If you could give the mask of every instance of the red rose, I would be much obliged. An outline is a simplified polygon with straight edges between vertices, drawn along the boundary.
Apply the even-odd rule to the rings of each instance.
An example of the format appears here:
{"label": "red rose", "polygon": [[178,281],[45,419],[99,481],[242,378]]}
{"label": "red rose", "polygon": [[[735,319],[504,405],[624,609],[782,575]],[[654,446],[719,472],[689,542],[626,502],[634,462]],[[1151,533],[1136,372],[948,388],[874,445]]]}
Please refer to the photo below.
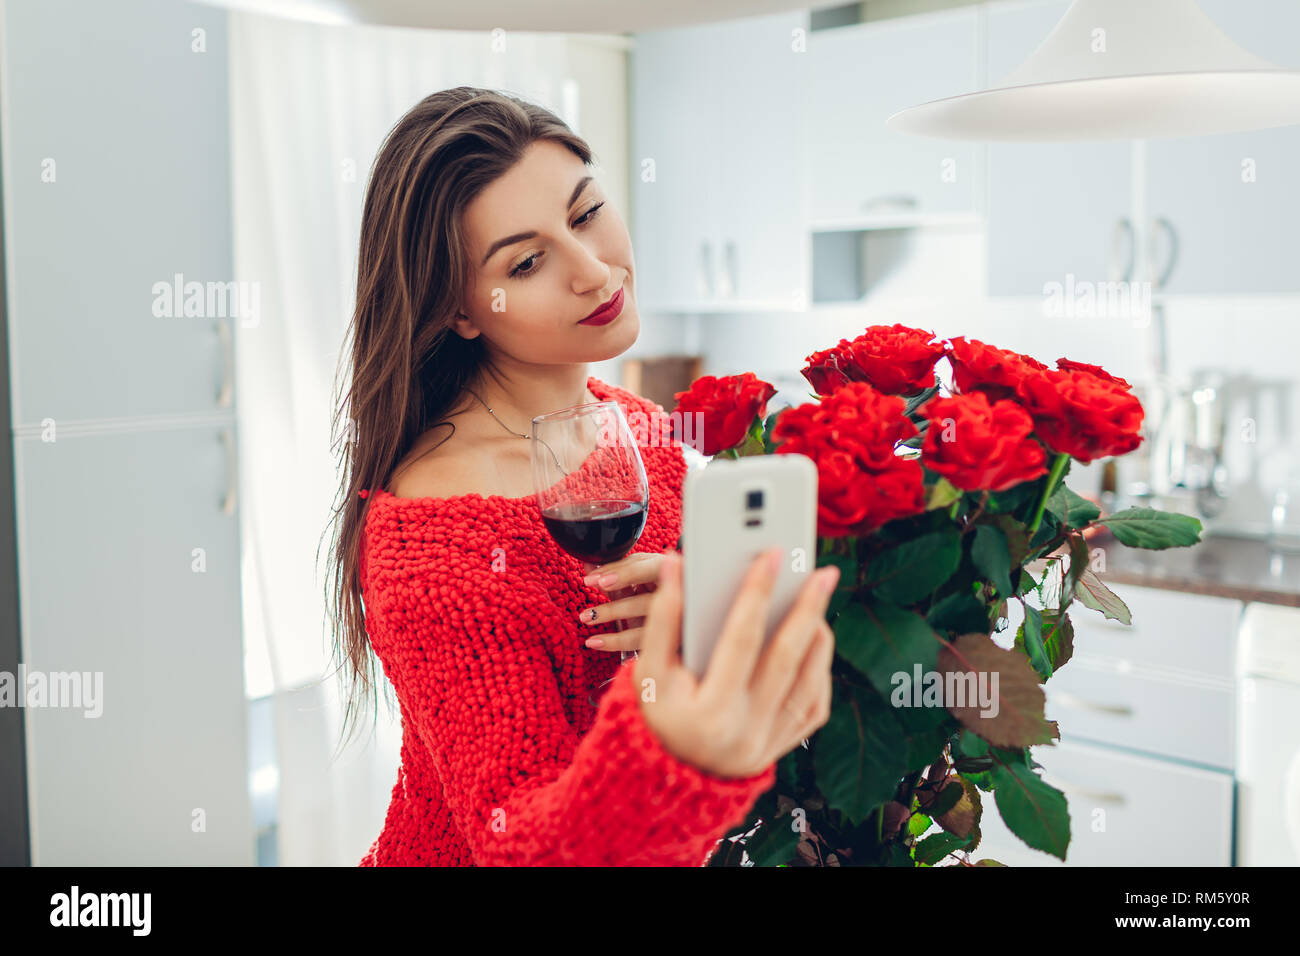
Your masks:
{"label": "red rose", "polygon": [[931,470],[945,477],[953,486],[965,490],[986,490],[997,492],[1046,474],[1046,455],[1040,444],[1029,437],[1034,427],[1033,419],[1017,404],[1006,399],[991,404],[983,393],[975,392],[957,397],[930,400],[920,410],[930,422],[922,447],[923,463]]}
{"label": "red rose", "polygon": [[904,400],[882,394],[865,382],[853,382],[838,389],[818,403],[810,403],[782,411],[771,434],[777,443],[776,453],[799,453],[811,458],[818,467],[818,534],[825,537],[865,534],[892,519],[922,512],[924,505],[923,473],[918,460],[899,457],[894,453],[898,443],[917,434],[917,429],[904,415]]}
{"label": "red rose", "polygon": [[690,438],[690,444],[705,455],[713,455],[742,443],[753,423],[755,416],[764,417],[767,402],[777,391],[772,385],[759,379],[750,371],[739,375],[718,377],[704,376],[694,381],[688,390],[673,394],[678,403],[671,418],[673,438],[682,442],[682,424],[686,415],[699,412],[703,416],[700,430]]}
{"label": "red rose", "polygon": [[867,382],[884,394],[911,394],[932,387],[934,380],[933,366],[944,353],[944,345],[932,341],[933,333],[896,324],[892,326],[870,326],[859,336],[851,341],[844,339],[834,348],[816,352],[806,358],[807,365],[802,372],[819,395],[828,395],[838,387],[849,382]]}
{"label": "red rose", "polygon": [[1054,451],[1068,454],[1084,463],[1100,458],[1124,454],[1136,448],[1143,441],[1139,433],[1145,415],[1141,403],[1125,386],[1085,371],[1049,371],[1025,380],[1021,397],[1025,408],[1034,419],[1036,434]]}
{"label": "red rose", "polygon": [[949,340],[948,357],[953,369],[955,389],[959,392],[983,391],[993,401],[1018,397],[1022,381],[1040,372],[1047,370],[1047,366],[1028,356],[987,345],[979,341],[959,337]]}
{"label": "red rose", "polygon": [[1131,389],[1131,384],[1124,379],[1107,372],[1099,366],[1076,362],[1061,357],[1057,362],[1057,369],[1064,371],[1081,371],[1088,372],[1098,377],[1118,384],[1127,389]]}

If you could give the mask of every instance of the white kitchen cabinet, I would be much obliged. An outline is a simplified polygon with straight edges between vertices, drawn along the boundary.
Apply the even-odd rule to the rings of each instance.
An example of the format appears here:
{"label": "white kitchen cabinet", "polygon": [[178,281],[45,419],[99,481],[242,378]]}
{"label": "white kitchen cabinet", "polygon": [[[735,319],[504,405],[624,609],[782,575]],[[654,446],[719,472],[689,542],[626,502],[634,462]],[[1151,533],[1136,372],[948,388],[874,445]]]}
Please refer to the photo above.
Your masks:
{"label": "white kitchen cabinet", "polygon": [[[808,177],[801,146],[805,143],[809,119],[804,96],[810,60],[807,11],[798,11],[736,21],[723,27],[719,42],[728,52],[719,59],[720,123],[723,142],[717,187],[717,240],[722,265],[719,298],[743,305],[784,310],[802,308],[808,297],[810,248],[806,196]],[[800,31],[798,46],[794,31]]]}
{"label": "white kitchen cabinet", "polygon": [[953,11],[863,23],[812,32],[809,42],[807,165],[810,185],[810,215],[814,230],[875,218],[974,215],[978,149],[973,144],[917,137],[891,131],[884,124],[893,113],[923,102],[964,93],[978,87],[978,13],[973,7]]}
{"label": "white kitchen cabinet", "polygon": [[[1130,219],[1132,165],[1129,141],[1066,143],[991,143],[988,148],[989,180],[987,227],[987,270],[989,295],[1043,295],[1047,282],[1065,283],[1071,273],[1078,281],[1097,282],[1132,280],[1135,233]],[[1044,41],[1069,7],[1068,0],[991,6],[987,15],[988,87],[994,88]]]}
{"label": "white kitchen cabinet", "polygon": [[807,30],[807,11],[638,33],[632,59],[633,230],[640,302],[647,311],[744,311],[795,308],[807,293],[808,255],[802,160],[806,52],[796,49],[794,30]]}
{"label": "white kitchen cabinet", "polygon": [[[1236,762],[1236,654],[1243,604],[1238,600],[1107,582],[1131,610],[1132,625],[1121,625],[1076,602],[1068,610],[1074,630],[1073,657],[1044,684],[1047,718],[1059,722],[1061,742],[1030,748],[1034,759],[1044,766],[1043,779],[1066,793],[1071,819],[1072,844],[1065,865],[1232,865],[1234,767]],[[971,858],[990,856],[1009,865],[1060,865],[1060,860],[1026,846],[1005,827],[991,797],[984,798],[984,843]],[[1024,617],[1014,603],[1010,607],[1010,630],[1000,633],[1006,645]]]}
{"label": "white kitchen cabinet", "polygon": [[1032,749],[1045,781],[1065,793],[1069,812],[1071,837],[1064,862],[1050,854],[1029,847],[1007,828],[995,804],[994,794],[982,793],[981,845],[971,853],[972,861],[990,857],[1010,866],[1227,866],[1231,864],[1233,784],[1231,775],[1072,741],[1064,733],[1060,744]]}
{"label": "white kitchen cabinet", "polygon": [[[232,396],[222,385],[230,381],[231,336],[219,334],[218,316],[186,317],[183,311],[154,315],[154,283],[203,282],[205,313],[209,287],[224,294],[233,279],[226,22],[220,12],[161,0],[131,0],[141,18],[127,18],[113,5],[64,0],[12,0],[4,4],[3,48],[5,221],[10,350],[18,359],[13,366],[13,421],[19,424],[233,411]],[[95,83],[70,82],[69,59]],[[206,52],[194,51],[195,31],[202,31]]]}
{"label": "white kitchen cabinet", "polygon": [[[1300,227],[1300,125],[1273,129],[1204,137],[1152,140],[1148,142],[1148,201],[1157,270],[1169,270],[1163,291],[1182,294],[1289,293],[1300,291],[1300,271],[1295,266],[1297,231]],[[1200,7],[1243,47],[1286,68],[1300,68],[1300,50],[1295,43],[1300,31],[1300,4],[1292,0],[1200,0]],[[1176,245],[1171,265],[1171,231]]]}
{"label": "white kitchen cabinet", "polygon": [[632,144],[632,224],[638,303],[645,311],[674,310],[709,298],[715,269],[707,260],[714,237],[712,210],[718,143],[706,127],[711,98],[707,93],[710,71],[710,38],[698,29],[669,29],[638,34],[631,58]]}
{"label": "white kitchen cabinet", "polygon": [[239,565],[238,511],[232,496],[232,425],[115,433],[61,434],[51,443],[29,435],[15,442],[23,656],[28,672],[100,674],[102,694],[97,717],[80,707],[33,707],[25,710],[32,863],[41,866],[150,865],[252,865],[254,844],[248,776]]}

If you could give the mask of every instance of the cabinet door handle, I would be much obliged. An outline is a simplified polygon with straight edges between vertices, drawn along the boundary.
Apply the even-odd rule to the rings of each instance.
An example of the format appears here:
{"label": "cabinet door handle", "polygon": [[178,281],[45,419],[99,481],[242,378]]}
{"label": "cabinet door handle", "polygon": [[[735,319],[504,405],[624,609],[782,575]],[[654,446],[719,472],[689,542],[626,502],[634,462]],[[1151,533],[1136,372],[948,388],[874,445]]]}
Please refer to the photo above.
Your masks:
{"label": "cabinet door handle", "polygon": [[1168,257],[1164,267],[1154,279],[1154,286],[1156,290],[1163,289],[1166,285],[1175,268],[1179,255],[1179,241],[1175,228],[1166,217],[1158,217],[1154,221],[1151,239],[1150,261],[1155,263],[1155,239],[1157,231],[1164,231],[1168,237],[1169,247]]}
{"label": "cabinet door handle", "polygon": [[1057,690],[1052,693],[1053,699],[1064,706],[1122,717],[1133,717],[1133,709],[1127,705],[1105,704],[1088,701],[1067,692]]}
{"label": "cabinet door handle", "polygon": [[223,363],[222,383],[216,401],[218,407],[230,407],[233,400],[233,394],[234,360],[232,335],[227,321],[218,319],[216,323],[216,330],[222,347]]}
{"label": "cabinet door handle", "polygon": [[1122,805],[1127,802],[1124,794],[1113,792],[1097,791],[1064,781],[1054,775],[1049,775],[1045,770],[1042,775],[1044,781],[1064,792],[1074,794],[1082,798],[1100,803],[1106,803]]}
{"label": "cabinet door handle", "polygon": [[1300,856],[1300,749],[1297,750],[1283,776],[1283,791],[1282,810],[1286,829],[1296,854]]}
{"label": "cabinet door handle", "polygon": [[[1112,243],[1110,261],[1110,277],[1112,281],[1120,281],[1127,282],[1131,281],[1135,264],[1136,254],[1136,242],[1132,222],[1126,216],[1116,221],[1112,236]],[[1117,267],[1120,261],[1121,247],[1126,235],[1128,240],[1128,254],[1127,265],[1121,270]]]}
{"label": "cabinet door handle", "polygon": [[728,239],[725,244],[724,255],[725,266],[723,275],[725,280],[724,284],[723,295],[729,297],[737,294],[736,245],[734,240]]}
{"label": "cabinet door handle", "polygon": [[859,207],[860,213],[869,213],[882,207],[889,211],[895,211],[901,208],[910,211],[915,211],[919,204],[915,196],[904,194],[895,194],[870,197],[861,201]]}
{"label": "cabinet door handle", "polygon": [[221,511],[228,516],[235,514],[236,506],[238,473],[235,442],[232,428],[223,428],[220,433],[219,438],[225,448],[227,467],[227,490],[221,505]]}
{"label": "cabinet door handle", "polygon": [[705,298],[711,298],[714,293],[714,279],[711,243],[704,239],[701,243],[701,256],[699,280],[697,287],[701,296]]}

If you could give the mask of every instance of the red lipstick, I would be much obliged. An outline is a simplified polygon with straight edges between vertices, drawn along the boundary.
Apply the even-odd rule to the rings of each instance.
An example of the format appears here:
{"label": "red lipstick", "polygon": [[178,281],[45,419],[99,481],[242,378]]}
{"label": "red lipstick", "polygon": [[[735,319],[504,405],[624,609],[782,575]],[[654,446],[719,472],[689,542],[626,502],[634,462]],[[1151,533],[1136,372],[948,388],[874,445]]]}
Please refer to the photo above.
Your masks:
{"label": "red lipstick", "polygon": [[598,325],[603,325],[612,321],[621,314],[624,300],[623,290],[621,287],[610,299],[587,317],[581,320],[579,324]]}

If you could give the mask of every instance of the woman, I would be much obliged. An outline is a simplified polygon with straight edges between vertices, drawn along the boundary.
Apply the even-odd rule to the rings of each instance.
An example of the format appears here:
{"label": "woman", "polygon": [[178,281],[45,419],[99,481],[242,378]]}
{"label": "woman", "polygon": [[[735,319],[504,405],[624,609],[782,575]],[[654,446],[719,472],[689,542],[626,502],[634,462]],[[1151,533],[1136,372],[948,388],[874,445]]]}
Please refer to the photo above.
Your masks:
{"label": "woman", "polygon": [[[391,129],[371,172],[363,214],[352,342],[344,495],[334,548],[336,655],[353,677],[347,712],[372,685],[374,650],[400,701],[403,731],[401,764],[385,824],[360,865],[701,864],[775,780],[774,762],[825,722],[829,713],[832,639],[824,617],[835,569],[817,572],[776,638],[761,655],[762,624],[780,553],[754,563],[704,681],[697,681],[680,660],[681,562],[671,552],[680,532],[680,492],[685,467],[680,443],[642,447],[652,494],[646,528],[631,555],[599,570],[617,574],[611,583],[557,548],[543,528],[532,491],[528,436],[532,417],[572,405],[613,398],[630,411],[663,414],[662,407],[587,375],[587,365],[625,352],[638,335],[633,256],[627,229],[590,172],[590,148],[551,112],[488,90],[460,87],[427,96]],[[603,326],[581,322],[604,305],[618,314]],[[617,651],[640,648],[641,657],[621,668]]]}

